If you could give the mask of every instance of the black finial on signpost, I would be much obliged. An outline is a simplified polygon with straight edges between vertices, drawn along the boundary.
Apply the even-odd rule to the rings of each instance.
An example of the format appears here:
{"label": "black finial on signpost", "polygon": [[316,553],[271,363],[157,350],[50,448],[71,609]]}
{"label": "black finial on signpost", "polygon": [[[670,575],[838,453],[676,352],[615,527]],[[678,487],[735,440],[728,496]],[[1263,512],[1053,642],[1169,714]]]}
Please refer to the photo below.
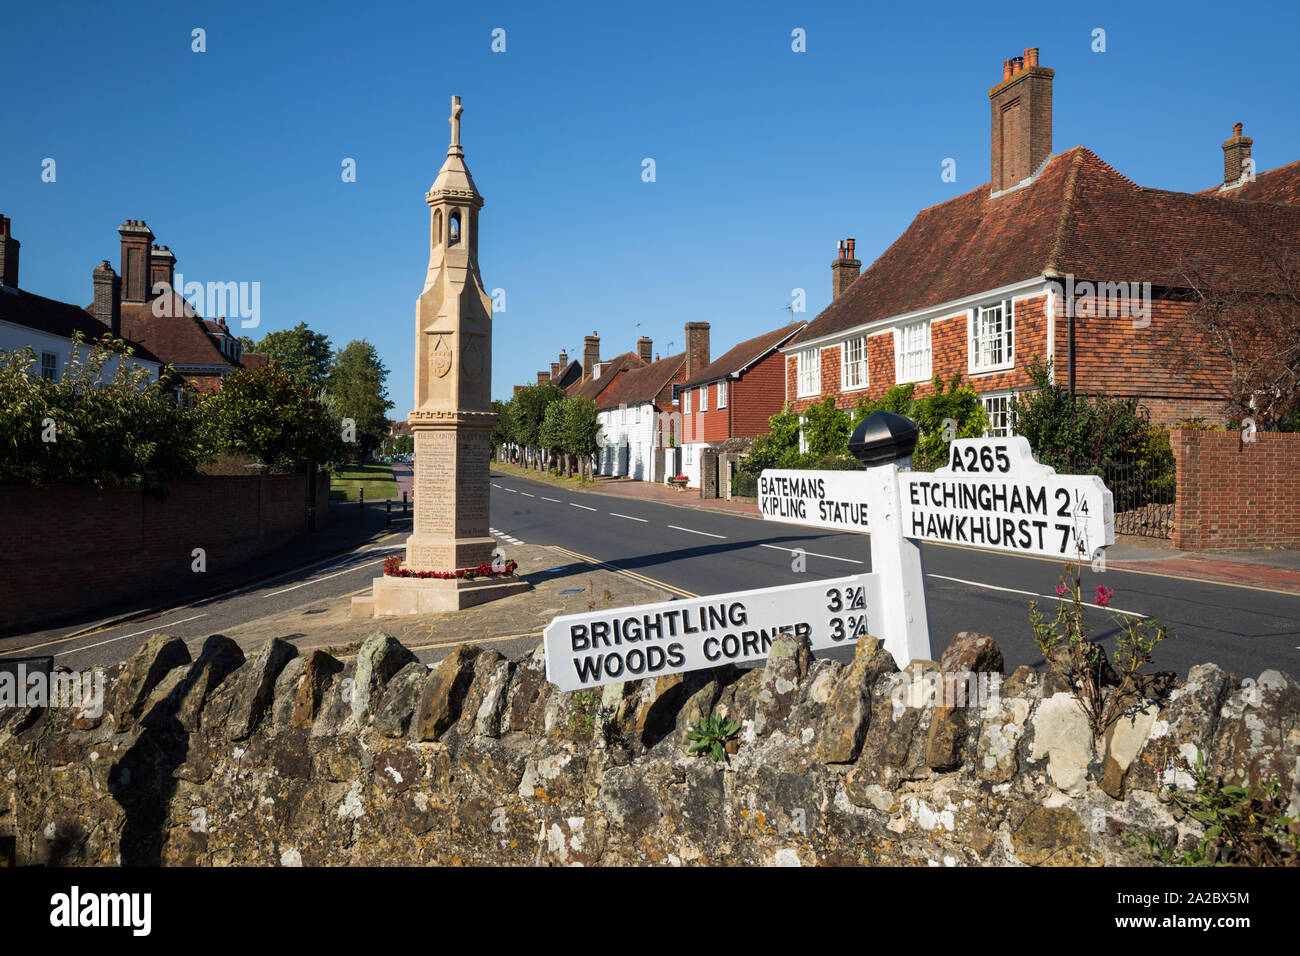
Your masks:
{"label": "black finial on signpost", "polygon": [[919,434],[919,426],[909,418],[887,411],[880,410],[872,413],[857,426],[848,442],[848,449],[864,467],[869,467],[904,461],[910,458],[915,448]]}

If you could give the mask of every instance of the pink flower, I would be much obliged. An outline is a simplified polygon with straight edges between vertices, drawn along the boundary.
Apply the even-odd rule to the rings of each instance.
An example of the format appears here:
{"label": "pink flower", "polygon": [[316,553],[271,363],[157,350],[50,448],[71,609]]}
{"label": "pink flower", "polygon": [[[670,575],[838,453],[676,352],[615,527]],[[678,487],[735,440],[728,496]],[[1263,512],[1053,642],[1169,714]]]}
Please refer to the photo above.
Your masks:
{"label": "pink flower", "polygon": [[1102,607],[1108,607],[1111,599],[1114,593],[1112,589],[1104,585],[1099,585],[1096,590],[1097,598],[1096,603]]}
{"label": "pink flower", "polygon": [[1065,584],[1057,583],[1055,590],[1058,597],[1062,597],[1066,594],[1068,589]]}

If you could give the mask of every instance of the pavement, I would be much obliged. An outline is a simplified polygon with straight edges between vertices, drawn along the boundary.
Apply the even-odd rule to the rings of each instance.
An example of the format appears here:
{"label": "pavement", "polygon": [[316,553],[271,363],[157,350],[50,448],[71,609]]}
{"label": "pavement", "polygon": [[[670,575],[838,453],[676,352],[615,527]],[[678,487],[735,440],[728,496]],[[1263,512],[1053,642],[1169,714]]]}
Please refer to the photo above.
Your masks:
{"label": "pavement", "polygon": [[[1114,545],[1107,549],[1107,566],[1119,569],[1154,571],[1212,582],[1261,586],[1300,594],[1300,550],[1265,549],[1241,551],[1193,552],[1174,550],[1169,542],[1135,536],[1119,535]],[[698,498],[698,489],[680,491],[661,484],[614,478],[599,478],[587,493],[651,502],[724,514],[745,515],[762,520],[758,503],[748,500],[706,500]],[[515,472],[501,472],[513,476]]]}

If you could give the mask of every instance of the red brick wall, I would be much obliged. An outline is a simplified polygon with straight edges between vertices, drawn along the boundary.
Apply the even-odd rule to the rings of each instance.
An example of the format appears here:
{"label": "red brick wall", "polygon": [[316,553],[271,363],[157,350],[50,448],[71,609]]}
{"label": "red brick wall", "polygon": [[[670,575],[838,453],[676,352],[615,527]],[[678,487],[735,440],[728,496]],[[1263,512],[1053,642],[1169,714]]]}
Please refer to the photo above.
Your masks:
{"label": "red brick wall", "polygon": [[[0,553],[0,628],[33,627],[151,594],[166,594],[173,586],[192,583],[199,574],[191,569],[195,547],[205,549],[207,578],[238,568],[244,562],[275,550],[307,531],[306,478],[302,475],[264,477],[213,477],[174,483],[162,502],[133,489],[100,489],[70,484],[39,488],[0,484],[0,515],[5,515],[6,545]],[[318,529],[328,523],[328,475],[321,474],[317,497]]]}
{"label": "red brick wall", "polygon": [[1173,547],[1188,550],[1300,547],[1300,434],[1255,432],[1253,441],[1244,441],[1240,431],[1201,431],[1173,429],[1169,434],[1177,471],[1177,487],[1173,529]]}

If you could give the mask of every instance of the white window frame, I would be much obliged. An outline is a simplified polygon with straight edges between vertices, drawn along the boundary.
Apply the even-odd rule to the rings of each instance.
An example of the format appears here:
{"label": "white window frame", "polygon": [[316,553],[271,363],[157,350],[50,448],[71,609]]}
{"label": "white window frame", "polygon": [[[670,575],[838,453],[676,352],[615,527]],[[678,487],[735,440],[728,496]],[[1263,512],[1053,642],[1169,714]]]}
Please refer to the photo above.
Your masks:
{"label": "white window frame", "polygon": [[[1008,437],[1014,433],[1014,418],[1010,405],[1016,394],[1013,390],[1003,390],[984,393],[980,394],[980,401],[990,422],[990,426],[987,432],[988,437]],[[1001,413],[1006,417],[1002,428],[995,428],[993,416],[990,405],[995,402],[1005,402],[1005,407]]]}
{"label": "white window frame", "polygon": [[[862,390],[868,388],[869,382],[868,355],[867,336],[865,335],[845,340],[841,346],[841,391],[847,391]],[[854,344],[860,346],[860,357],[850,361],[849,357],[851,349]],[[854,376],[853,372],[860,373]]]}
{"label": "white window frame", "polygon": [[[920,383],[929,381],[933,374],[932,329],[930,320],[924,320],[898,327],[894,331],[895,361],[895,383]],[[923,330],[924,346],[909,352],[905,345],[910,332],[919,329]],[[909,361],[911,354],[919,355],[919,360],[913,363]],[[914,370],[908,371],[908,365],[914,366]]]}
{"label": "white window frame", "polygon": [[40,373],[42,380],[47,380],[53,382],[57,382],[59,369],[58,352],[42,351],[41,356]]}
{"label": "white window frame", "polygon": [[[802,351],[797,354],[797,397],[807,397],[819,395],[821,390],[820,375],[820,349],[815,348]],[[811,384],[806,384],[807,379]]]}
{"label": "white window frame", "polygon": [[699,412],[708,412],[708,391],[709,387],[707,384],[699,389]]}
{"label": "white window frame", "polygon": [[694,464],[694,453],[693,444],[687,444],[683,446],[684,450],[683,463],[684,466],[689,466]]}
{"label": "white window frame", "polygon": [[727,382],[724,380],[718,382],[718,398],[717,407],[719,410],[727,408]]}
{"label": "white window frame", "polygon": [[691,402],[691,389],[686,389],[682,391],[683,403],[683,411],[685,415],[689,415],[692,413]]}
{"label": "white window frame", "polygon": [[1014,349],[1015,341],[1014,327],[1015,313],[1013,300],[1009,298],[993,303],[968,309],[968,372],[976,374],[1012,369],[1015,365]]}
{"label": "white window frame", "polygon": [[809,448],[804,429],[806,420],[806,416],[802,414],[798,416],[799,426],[798,436],[799,446],[800,455],[807,454]]}

